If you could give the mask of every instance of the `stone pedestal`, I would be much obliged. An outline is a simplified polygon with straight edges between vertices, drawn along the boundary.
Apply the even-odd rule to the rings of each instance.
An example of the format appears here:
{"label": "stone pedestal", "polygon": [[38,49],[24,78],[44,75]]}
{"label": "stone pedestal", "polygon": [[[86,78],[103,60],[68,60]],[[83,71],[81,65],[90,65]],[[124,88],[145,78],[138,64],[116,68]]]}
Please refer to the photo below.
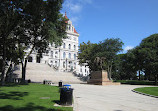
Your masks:
{"label": "stone pedestal", "polygon": [[86,83],[90,84],[99,85],[120,85],[120,83],[118,82],[114,82],[110,80],[109,80],[108,76],[107,71],[103,70],[101,71],[95,71],[91,73],[91,77],[90,80]]}

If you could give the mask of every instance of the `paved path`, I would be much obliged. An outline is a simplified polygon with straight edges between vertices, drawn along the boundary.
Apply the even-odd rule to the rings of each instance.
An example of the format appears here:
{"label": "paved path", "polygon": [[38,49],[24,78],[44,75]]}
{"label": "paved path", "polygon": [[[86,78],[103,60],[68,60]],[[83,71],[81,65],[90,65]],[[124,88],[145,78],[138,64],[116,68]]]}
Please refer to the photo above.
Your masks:
{"label": "paved path", "polygon": [[77,84],[73,84],[72,86],[74,89],[74,110],[77,111],[158,111],[158,98],[155,98],[142,95],[132,92],[131,90],[138,87],[142,87],[144,86],[129,85],[111,86],[103,86],[91,85]]}

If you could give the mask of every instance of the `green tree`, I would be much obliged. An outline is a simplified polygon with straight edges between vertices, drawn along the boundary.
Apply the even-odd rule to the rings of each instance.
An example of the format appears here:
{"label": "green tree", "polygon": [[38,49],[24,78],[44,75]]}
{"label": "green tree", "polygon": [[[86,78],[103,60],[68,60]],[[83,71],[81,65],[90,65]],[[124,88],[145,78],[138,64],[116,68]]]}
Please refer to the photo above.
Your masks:
{"label": "green tree", "polygon": [[[17,56],[20,60],[20,62],[22,66],[22,77],[23,83],[25,80],[25,74],[26,70],[27,60],[29,56],[32,52],[33,50],[37,50],[40,55],[45,51],[47,47],[50,42],[52,43],[53,42],[58,45],[61,45],[62,39],[63,38],[65,38],[65,27],[66,25],[64,17],[59,12],[62,6],[63,0],[20,0],[22,1],[17,0],[13,1],[8,0],[6,1],[1,1],[1,15],[4,15],[0,17],[1,21],[0,22],[1,27],[0,30],[0,37],[2,37],[3,41],[3,70],[2,72],[4,72],[5,68],[4,68],[6,60],[6,53],[8,37],[12,34],[13,42],[14,45],[15,43],[15,49],[17,53]],[[1,82],[4,82],[4,73],[2,73],[1,79]],[[2,30],[2,27],[6,27],[6,29]],[[5,20],[7,21],[2,21]]]}
{"label": "green tree", "polygon": [[[116,56],[117,53],[122,50],[122,48],[123,42],[119,39],[118,38],[116,39],[110,38],[112,39],[106,39],[103,41],[97,44],[93,44],[89,42],[87,44],[85,43],[80,44],[80,50],[79,55],[80,63],[86,63],[84,62],[88,63],[88,65],[91,71],[95,71],[105,69],[103,70],[107,70],[109,77],[111,80],[112,65],[113,67],[114,60]],[[104,66],[102,68],[101,66],[96,64],[95,61],[96,58],[100,58],[100,59],[104,58],[104,60],[101,64]]]}
{"label": "green tree", "polygon": [[114,62],[115,59],[118,52],[122,51],[122,47],[123,43],[119,38],[114,38],[116,39],[113,38],[109,38],[111,39],[106,39],[102,42],[99,43],[101,47],[100,49],[101,49],[100,53],[99,54],[100,57],[105,57],[106,59],[105,66],[105,70],[107,70],[109,77],[109,79],[113,79],[111,77],[112,69]]}
{"label": "green tree", "polygon": [[[10,47],[14,48],[15,46],[14,40],[14,36],[12,36],[14,31],[18,25],[21,19],[21,14],[20,16],[21,10],[18,9],[21,9],[21,2],[23,1],[15,0],[14,1],[14,2],[10,0],[0,0],[0,39],[1,43],[0,41],[1,51],[0,50],[2,58],[1,70],[2,74],[1,75],[1,82],[2,86],[4,84],[5,68],[6,65],[7,55],[9,55],[7,51],[10,50]],[[12,44],[9,43],[11,42]]]}
{"label": "green tree", "polygon": [[94,67],[94,60],[96,56],[95,54],[96,54],[98,50],[95,48],[97,48],[97,44],[94,44],[89,41],[86,43],[84,43],[84,42],[80,44],[79,49],[79,56],[78,54],[79,62],[80,64],[85,63],[87,63],[88,67],[89,66],[91,71],[97,70],[96,69],[96,67]]}
{"label": "green tree", "polygon": [[114,63],[114,67],[115,69],[113,70],[114,72],[113,76],[115,76],[115,74],[120,78],[116,78],[122,80],[127,80],[127,79],[131,80],[132,79],[136,79],[136,72],[134,62],[135,58],[134,60],[135,57],[133,53],[130,52],[133,50],[129,50],[126,54],[118,54]]}
{"label": "green tree", "polygon": [[156,85],[157,84],[158,76],[158,34],[154,34],[150,36],[142,40],[142,43],[141,41],[140,46],[143,51],[144,58],[143,60],[144,68],[145,72],[151,73],[147,75],[154,76],[155,80]]}
{"label": "green tree", "polygon": [[[60,10],[62,6],[62,0],[49,0],[45,1],[41,0],[36,0],[32,1],[29,1],[28,3],[23,10],[24,14],[25,12],[26,17],[24,17],[23,21],[20,25],[20,27],[17,31],[16,33],[18,40],[18,45],[19,50],[21,48],[23,49],[18,51],[21,53],[20,57],[22,68],[22,77],[23,83],[25,80],[25,76],[26,70],[27,60],[29,56],[32,52],[34,50],[36,50],[40,56],[45,52],[49,44],[54,42],[57,45],[61,45],[62,41],[62,39],[66,37],[65,34],[65,27],[66,25],[64,17],[60,14]],[[31,49],[29,52],[28,49]],[[28,52],[25,51],[27,50]]]}

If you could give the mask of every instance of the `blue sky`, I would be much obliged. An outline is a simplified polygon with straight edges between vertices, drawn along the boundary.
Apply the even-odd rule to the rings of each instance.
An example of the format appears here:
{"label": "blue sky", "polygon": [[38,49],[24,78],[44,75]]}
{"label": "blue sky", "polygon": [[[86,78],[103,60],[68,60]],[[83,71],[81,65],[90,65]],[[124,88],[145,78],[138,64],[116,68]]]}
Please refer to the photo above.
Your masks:
{"label": "blue sky", "polygon": [[63,8],[60,12],[64,14],[66,11],[68,17],[73,23],[78,33],[80,34],[79,39],[79,43],[86,42],[89,40],[93,43],[98,43],[98,42],[106,39],[107,38],[119,38],[124,42],[124,46],[123,47],[125,53],[127,50],[136,46],[141,42],[141,40],[151,35],[151,34],[158,33],[158,0],[65,0],[64,5],[63,3]]}

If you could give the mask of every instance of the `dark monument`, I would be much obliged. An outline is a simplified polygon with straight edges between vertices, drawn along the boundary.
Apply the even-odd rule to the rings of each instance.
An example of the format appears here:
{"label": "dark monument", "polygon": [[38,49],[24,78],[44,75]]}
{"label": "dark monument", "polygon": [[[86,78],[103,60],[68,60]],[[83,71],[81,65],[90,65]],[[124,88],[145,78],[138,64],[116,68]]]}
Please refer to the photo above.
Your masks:
{"label": "dark monument", "polygon": [[100,57],[96,57],[95,61],[94,59],[94,64],[95,62],[97,66],[100,66],[101,71],[94,71],[89,75],[91,76],[88,82],[87,81],[88,84],[103,85],[120,85],[120,83],[118,82],[114,82],[112,81],[110,76],[108,75],[107,71],[103,70],[103,62],[104,62],[106,58],[104,57],[98,58]]}

